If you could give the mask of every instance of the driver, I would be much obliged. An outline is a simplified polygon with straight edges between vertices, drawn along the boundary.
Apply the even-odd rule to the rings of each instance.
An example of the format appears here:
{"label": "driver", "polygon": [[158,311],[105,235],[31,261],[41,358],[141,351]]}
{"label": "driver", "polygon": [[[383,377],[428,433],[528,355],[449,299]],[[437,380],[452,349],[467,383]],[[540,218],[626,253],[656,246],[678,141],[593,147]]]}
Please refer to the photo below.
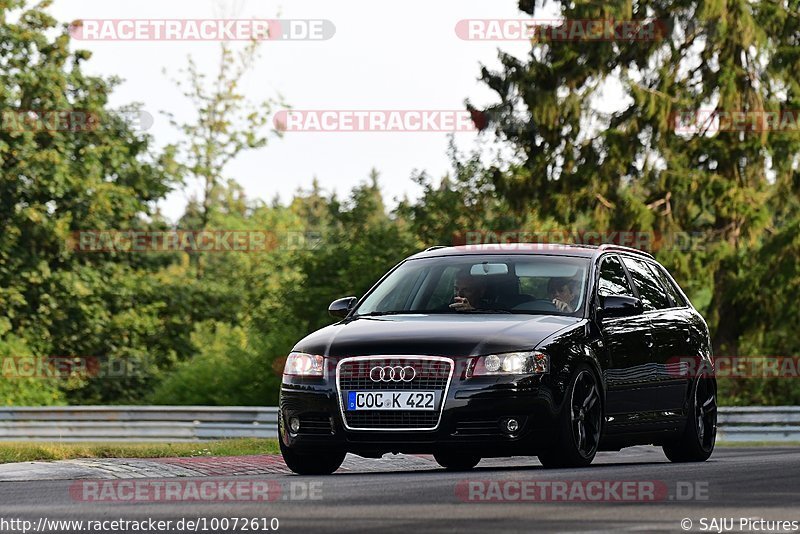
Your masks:
{"label": "driver", "polygon": [[578,285],[577,281],[567,278],[551,278],[548,285],[548,291],[550,299],[559,312],[574,313],[577,302],[578,294]]}
{"label": "driver", "polygon": [[480,277],[472,276],[468,270],[461,270],[457,274],[454,280],[454,296],[453,303],[449,306],[451,310],[460,311],[467,311],[487,307],[488,303],[486,296],[487,285],[484,277]]}

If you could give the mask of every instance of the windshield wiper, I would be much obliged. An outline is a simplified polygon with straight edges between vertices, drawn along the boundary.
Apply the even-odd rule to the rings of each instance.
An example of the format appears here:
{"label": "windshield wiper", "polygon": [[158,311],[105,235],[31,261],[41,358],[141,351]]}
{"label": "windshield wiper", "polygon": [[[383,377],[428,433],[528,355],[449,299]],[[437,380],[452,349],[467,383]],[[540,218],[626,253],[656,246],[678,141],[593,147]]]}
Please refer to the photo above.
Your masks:
{"label": "windshield wiper", "polygon": [[405,311],[401,310],[397,310],[393,311],[377,311],[364,314],[356,314],[353,318],[368,317],[375,317],[401,314],[414,313],[414,312]]}
{"label": "windshield wiper", "polygon": [[353,318],[371,317],[375,317],[406,314],[424,315],[433,314],[461,314],[466,313],[505,314],[510,314],[515,313],[508,310],[498,309],[487,309],[477,308],[479,309],[461,310],[455,310],[451,309],[445,310],[441,309],[429,310],[404,310],[378,311],[354,315]]}
{"label": "windshield wiper", "polygon": [[462,310],[454,310],[455,313],[478,313],[499,314],[511,314],[512,312],[507,310],[499,309],[490,309],[474,308],[476,309]]}

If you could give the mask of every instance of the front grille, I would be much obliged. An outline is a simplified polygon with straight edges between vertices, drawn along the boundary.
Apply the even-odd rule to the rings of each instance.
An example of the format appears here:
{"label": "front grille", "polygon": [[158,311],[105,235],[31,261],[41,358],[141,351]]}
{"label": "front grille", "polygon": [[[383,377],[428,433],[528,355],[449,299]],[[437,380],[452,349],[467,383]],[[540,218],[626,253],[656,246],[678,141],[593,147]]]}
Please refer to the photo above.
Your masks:
{"label": "front grille", "polygon": [[[348,428],[363,430],[431,430],[437,428],[453,369],[453,360],[436,357],[395,357],[391,358],[371,357],[361,357],[343,360],[338,366],[337,379],[344,422]],[[372,390],[391,391],[437,391],[438,406],[432,411],[408,411],[402,410],[366,411],[350,411],[343,409],[347,402],[346,396],[348,391],[374,391]],[[411,381],[374,381],[370,376],[371,371],[375,366],[386,367],[414,367],[415,376]]]}
{"label": "front grille", "polygon": [[348,425],[354,428],[374,428],[393,429],[416,428],[432,428],[436,426],[439,418],[439,411],[435,411],[423,412],[385,411],[345,412]]}
{"label": "front grille", "polygon": [[[452,363],[448,360],[415,360],[408,358],[394,360],[380,359],[346,361],[339,368],[339,383],[341,391],[352,390],[364,391],[377,390],[418,390],[423,391],[442,390],[446,388],[452,367]],[[397,367],[412,366],[415,370],[415,378],[409,382],[375,382],[370,377],[370,370],[376,366],[387,367]]]}

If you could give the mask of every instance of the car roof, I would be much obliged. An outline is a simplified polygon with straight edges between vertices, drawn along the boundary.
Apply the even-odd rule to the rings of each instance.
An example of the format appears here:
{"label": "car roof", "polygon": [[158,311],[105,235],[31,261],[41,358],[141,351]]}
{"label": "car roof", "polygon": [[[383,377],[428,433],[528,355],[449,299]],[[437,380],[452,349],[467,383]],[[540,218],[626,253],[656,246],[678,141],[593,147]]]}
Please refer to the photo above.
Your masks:
{"label": "car roof", "polygon": [[435,246],[413,255],[407,259],[455,256],[464,255],[484,255],[488,254],[505,255],[555,255],[590,258],[598,256],[606,252],[623,252],[641,256],[650,259],[654,259],[651,254],[634,248],[611,244],[593,245],[558,244],[550,243],[498,243],[496,244],[483,244],[452,246]]}

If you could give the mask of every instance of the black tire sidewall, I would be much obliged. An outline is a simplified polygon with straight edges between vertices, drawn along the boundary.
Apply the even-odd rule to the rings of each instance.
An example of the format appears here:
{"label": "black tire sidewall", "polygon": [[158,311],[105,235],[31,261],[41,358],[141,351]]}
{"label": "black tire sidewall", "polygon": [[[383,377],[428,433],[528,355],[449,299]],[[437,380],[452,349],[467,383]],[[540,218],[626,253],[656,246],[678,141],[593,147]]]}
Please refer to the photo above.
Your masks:
{"label": "black tire sidewall", "polygon": [[680,437],[674,441],[664,444],[663,449],[668,459],[673,462],[699,462],[707,460],[713,452],[715,447],[715,439],[711,444],[710,450],[704,449],[700,440],[696,421],[697,397],[698,389],[702,380],[706,380],[712,389],[716,404],[717,389],[716,382],[707,371],[703,371],[693,383],[690,395],[686,425]]}
{"label": "black tire sidewall", "polygon": [[283,422],[279,422],[279,434],[278,438],[280,451],[284,461],[289,469],[293,472],[300,475],[326,475],[331,474],[337,470],[343,463],[346,453],[342,451],[317,451],[305,454],[293,450],[284,443],[284,437],[281,431]]}
{"label": "black tire sidewall", "polygon": [[[563,399],[561,411],[558,418],[559,423],[558,438],[557,442],[551,450],[539,456],[541,463],[547,467],[582,467],[591,464],[599,448],[599,442],[602,438],[604,418],[604,406],[601,387],[597,375],[588,364],[582,363],[576,368],[571,377]],[[598,390],[600,406],[600,431],[598,441],[592,454],[588,457],[584,456],[579,450],[573,434],[572,423],[571,405],[578,378],[584,372],[590,373]]]}

